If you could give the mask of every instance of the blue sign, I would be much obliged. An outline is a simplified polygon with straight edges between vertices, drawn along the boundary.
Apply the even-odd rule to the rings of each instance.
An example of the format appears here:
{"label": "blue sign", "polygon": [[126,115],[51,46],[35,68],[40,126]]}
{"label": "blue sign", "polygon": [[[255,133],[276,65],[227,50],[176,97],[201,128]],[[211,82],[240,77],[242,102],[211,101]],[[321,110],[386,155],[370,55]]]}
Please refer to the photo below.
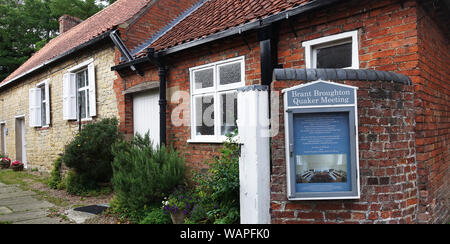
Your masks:
{"label": "blue sign", "polygon": [[348,176],[350,169],[349,112],[335,112],[333,113],[307,113],[303,114],[299,113],[294,115],[294,146],[295,144],[294,156],[296,176],[296,190],[299,192],[320,192],[349,191],[351,188],[351,180]]}
{"label": "blue sign", "polygon": [[293,90],[289,90],[287,93],[287,97],[288,107],[311,106],[318,106],[341,105],[350,105],[355,104],[355,89],[350,87],[332,83],[320,81],[312,84],[308,84],[297,88]]}
{"label": "blue sign", "polygon": [[360,197],[358,172],[359,166],[358,159],[357,136],[358,132],[357,123],[357,100],[356,95],[357,87],[320,80],[290,88],[284,90],[286,127],[288,132],[286,154],[289,159],[288,184],[288,199],[293,200],[356,199]]}

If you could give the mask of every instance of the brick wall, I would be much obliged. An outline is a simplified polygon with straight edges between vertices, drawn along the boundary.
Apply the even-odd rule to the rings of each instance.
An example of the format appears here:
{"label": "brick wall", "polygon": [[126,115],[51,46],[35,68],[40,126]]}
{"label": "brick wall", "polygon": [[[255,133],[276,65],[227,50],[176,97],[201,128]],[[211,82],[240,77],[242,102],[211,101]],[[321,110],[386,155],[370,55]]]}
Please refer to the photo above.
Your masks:
{"label": "brick wall", "polygon": [[152,4],[150,5],[127,24],[121,26],[120,30],[122,39],[127,47],[131,50],[133,49],[143,42],[148,38],[159,31],[173,20],[179,16],[200,0],[157,0]]}
{"label": "brick wall", "polygon": [[[221,147],[221,144],[202,143],[187,143],[191,136],[190,119],[190,111],[181,115],[188,122],[182,126],[174,126],[172,122],[172,112],[176,109],[181,109],[180,104],[184,101],[171,101],[172,95],[178,91],[184,91],[189,92],[190,88],[189,68],[201,65],[236,57],[245,56],[245,61],[246,85],[260,84],[259,44],[256,33],[246,35],[246,39],[249,44],[250,48],[245,44],[241,37],[236,37],[227,39],[178,53],[174,57],[169,56],[168,62],[167,87],[167,142],[173,145],[186,158],[187,166],[191,169],[202,169],[207,167],[204,161],[212,161],[213,157],[217,155],[217,149]],[[123,90],[146,82],[159,82],[158,70],[149,63],[138,67],[145,71],[145,75],[142,77],[132,72],[127,72],[127,75],[123,78],[118,77],[114,84],[114,88],[118,103],[118,107],[120,118],[120,129],[130,138],[133,134],[133,113],[132,94],[122,95]],[[185,105],[186,111],[189,111],[190,101]],[[118,61],[120,53],[116,52],[116,61]]]}
{"label": "brick wall", "polygon": [[[286,200],[286,194],[283,122],[280,116],[280,133],[272,139],[272,217],[274,223],[321,223],[325,222],[372,223],[413,223],[422,218],[427,222],[444,212],[441,222],[448,217],[445,194],[448,194],[448,161],[448,116],[448,101],[448,93],[443,92],[437,93],[435,89],[448,91],[448,71],[445,77],[432,70],[448,70],[448,58],[442,57],[443,62],[428,62],[427,66],[423,60],[430,60],[439,55],[435,44],[443,45],[445,40],[436,29],[436,37],[427,36],[437,44],[421,43],[426,29],[435,26],[425,18],[423,23],[419,21],[421,14],[414,1],[384,1],[365,0],[341,2],[332,7],[293,17],[281,23],[278,46],[278,62],[285,68],[305,68],[303,41],[354,30],[359,31],[359,48],[360,68],[399,72],[411,78],[415,86],[405,86],[383,82],[349,82],[345,83],[359,87],[360,162],[362,196],[361,200],[292,202]],[[189,91],[189,68],[245,54],[247,85],[260,83],[260,60],[259,45],[255,31],[244,35],[248,48],[241,36],[227,38],[169,56],[168,86],[167,137],[169,143],[173,143],[185,156],[189,166],[196,169],[204,168],[203,161],[210,160],[217,152],[218,144],[194,144],[185,142],[190,138],[190,126],[175,127],[171,123],[171,113],[179,104],[169,100],[175,91]],[[122,95],[123,89],[145,82],[158,82],[157,70],[147,63],[141,67],[146,71],[143,78],[130,72],[124,79],[118,78],[114,85],[117,98],[122,130],[129,135],[133,135],[132,102],[131,95]],[[272,89],[278,91],[301,82],[286,83],[279,81],[273,84]],[[418,184],[420,188],[421,208],[418,207],[419,198]],[[432,106],[432,111],[418,107]],[[431,86],[427,87],[418,85],[425,82]],[[190,114],[183,114],[188,121]],[[422,55],[429,50],[431,55]],[[413,92],[419,92],[416,97]],[[424,216],[423,211],[428,211]]]}
{"label": "brick wall", "polygon": [[420,209],[419,222],[424,223],[446,223],[449,219],[449,210],[450,176],[449,165],[450,147],[450,49],[448,36],[445,36],[430,14],[421,7],[417,8],[418,24],[418,49],[419,61],[418,67],[420,71],[420,76],[415,83],[416,99],[416,129],[417,159],[419,179],[420,201]]}
{"label": "brick wall", "polygon": [[[272,139],[272,154],[271,207],[272,223],[410,223],[415,221],[417,212],[417,178],[415,162],[414,107],[412,86],[379,81],[375,82],[361,81],[348,81],[344,84],[358,87],[359,158],[360,166],[361,198],[357,200],[311,201],[287,201],[284,119],[283,106],[280,107],[280,133]],[[271,90],[281,92],[285,88],[301,84],[301,81],[273,81]]]}
{"label": "brick wall", "polygon": [[[420,208],[411,215],[402,221],[445,222],[448,217],[448,162],[449,146],[448,91],[448,41],[427,14],[417,7],[415,1],[348,1],[327,10],[318,11],[292,20],[296,36],[287,22],[282,27],[279,45],[279,62],[286,68],[305,68],[303,41],[352,30],[359,30],[359,48],[360,68],[392,71],[408,75],[415,85],[416,98],[414,106],[417,114],[413,118],[416,124],[417,141],[417,163],[412,164],[408,158],[405,170],[417,170],[420,189]],[[360,208],[366,214],[359,216],[376,221],[388,221],[383,217],[387,213],[370,214],[371,207],[366,205]],[[378,148],[387,146],[379,142],[360,142],[360,149],[370,149],[372,145]],[[386,155],[381,151],[369,151],[359,156],[376,158]],[[368,177],[366,183],[386,183],[389,179]],[[370,135],[369,140],[386,140],[386,135]],[[292,204],[279,205],[275,204],[273,208],[295,209]],[[379,120],[362,117],[360,122],[374,123]],[[278,142],[274,140],[274,148],[283,147],[284,137]],[[315,202],[311,206],[301,205],[297,210],[314,208]],[[316,215],[320,221],[326,221],[325,213]],[[273,158],[274,163],[284,162],[284,158]],[[342,203],[346,209],[352,204],[339,202],[340,207]],[[413,204],[417,199],[411,198],[406,204]],[[300,214],[295,221],[305,220]],[[382,126],[372,128],[378,133]],[[367,164],[376,163],[376,160],[369,160]],[[275,190],[285,186],[275,185]],[[277,168],[273,172],[279,172],[283,168]],[[400,146],[406,142],[393,143]],[[365,100],[367,106],[374,106]],[[391,181],[385,188],[390,188]],[[374,109],[370,113],[376,113]]]}
{"label": "brick wall", "polygon": [[305,52],[302,46],[302,42],[326,36],[354,30],[359,30],[359,56],[361,69],[374,69],[386,71],[394,71],[408,76],[414,80],[418,75],[417,34],[415,1],[366,1],[347,1],[324,10],[316,11],[291,19],[293,28],[286,22],[282,25],[280,41],[278,46],[279,52],[279,62],[285,68],[305,68],[304,56]]}

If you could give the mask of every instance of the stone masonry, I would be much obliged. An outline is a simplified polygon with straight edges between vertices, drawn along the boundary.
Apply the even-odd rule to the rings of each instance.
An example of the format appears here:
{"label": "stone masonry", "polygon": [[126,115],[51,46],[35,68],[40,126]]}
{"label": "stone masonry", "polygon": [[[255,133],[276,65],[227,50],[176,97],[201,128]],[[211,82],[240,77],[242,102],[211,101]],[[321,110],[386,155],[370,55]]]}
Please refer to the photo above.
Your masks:
{"label": "stone masonry", "polygon": [[[13,85],[1,90],[0,91],[0,121],[5,122],[8,133],[6,137],[6,154],[14,160],[16,158],[15,133],[15,117],[25,115],[26,145],[26,155],[29,168],[36,168],[47,171],[51,170],[53,161],[59,154],[63,152],[64,147],[74,136],[78,131],[78,123],[73,121],[67,121],[63,120],[63,101],[62,97],[63,81],[63,75],[67,70],[76,65],[91,58],[94,59],[96,78],[97,108],[97,116],[93,121],[109,117],[118,117],[116,98],[113,89],[113,83],[117,75],[109,70],[114,64],[115,53],[112,44],[103,45],[103,46],[97,45],[81,53],[79,53],[40,72],[21,80]],[[49,127],[33,128],[29,126],[29,89],[34,87],[45,79],[50,79],[50,97],[51,123]]]}

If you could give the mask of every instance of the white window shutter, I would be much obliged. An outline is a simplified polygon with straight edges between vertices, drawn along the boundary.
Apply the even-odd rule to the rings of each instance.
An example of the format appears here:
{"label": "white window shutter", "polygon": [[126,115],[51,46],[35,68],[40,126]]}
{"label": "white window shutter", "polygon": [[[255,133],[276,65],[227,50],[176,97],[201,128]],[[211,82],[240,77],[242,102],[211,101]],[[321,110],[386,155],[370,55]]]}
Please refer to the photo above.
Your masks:
{"label": "white window shutter", "polygon": [[77,119],[76,104],[77,106],[76,95],[77,90],[76,87],[76,74],[72,73],[66,73],[63,77],[63,120],[75,120]]}
{"label": "white window shutter", "polygon": [[96,108],[96,89],[95,70],[94,63],[92,63],[88,65],[88,69],[89,89],[89,115],[90,117],[94,117],[97,115]]}
{"label": "white window shutter", "polygon": [[42,126],[41,115],[41,89],[39,88],[31,88],[29,91],[29,123],[30,127],[40,127]]}
{"label": "white window shutter", "polygon": [[46,121],[47,125],[49,125],[51,124],[50,107],[50,96],[49,81],[46,81],[45,84],[45,90],[46,104],[45,102],[46,108]]}

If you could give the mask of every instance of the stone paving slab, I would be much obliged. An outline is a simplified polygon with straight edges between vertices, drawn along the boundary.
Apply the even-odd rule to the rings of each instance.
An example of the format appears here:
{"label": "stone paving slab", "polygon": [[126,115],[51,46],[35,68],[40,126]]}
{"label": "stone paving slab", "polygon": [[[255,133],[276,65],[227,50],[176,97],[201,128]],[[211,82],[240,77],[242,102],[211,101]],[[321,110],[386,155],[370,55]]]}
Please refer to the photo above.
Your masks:
{"label": "stone paving slab", "polygon": [[0,222],[10,222],[14,224],[56,224],[65,223],[59,218],[52,218],[48,217],[48,209],[55,206],[47,201],[35,199],[34,197],[36,193],[29,191],[24,191],[17,187],[0,183]]}
{"label": "stone paving slab", "polygon": [[21,196],[9,198],[6,198],[0,199],[0,206],[13,205],[23,204],[24,203],[36,201],[36,199],[31,196],[27,195],[23,196]]}
{"label": "stone paving slab", "polygon": [[0,199],[8,199],[20,197],[27,196],[32,196],[37,195],[36,193],[27,191],[14,191],[16,192],[4,193],[0,193]]}
{"label": "stone paving slab", "polygon": [[19,212],[35,210],[43,209],[47,209],[53,207],[54,205],[48,202],[35,200],[36,201],[33,201],[21,204],[12,205],[8,205],[9,208],[13,210],[13,212]]}
{"label": "stone paving slab", "polygon": [[23,191],[17,187],[13,186],[0,186],[0,194],[6,193],[10,193],[12,192]]}
{"label": "stone paving slab", "polygon": [[4,207],[0,207],[0,215],[5,214],[13,213],[12,212],[12,210],[8,209],[10,208]]}
{"label": "stone paving slab", "polygon": [[18,222],[23,221],[36,219],[40,218],[47,217],[47,212],[45,211],[40,210],[36,210],[34,211],[19,212],[15,212],[8,214],[0,215],[0,221],[8,222]]}
{"label": "stone paving slab", "polygon": [[77,224],[81,224],[86,222],[89,219],[96,217],[97,215],[89,213],[77,211],[76,211],[72,209],[65,211],[64,213],[68,218],[69,219]]}
{"label": "stone paving slab", "polygon": [[40,218],[23,221],[19,221],[12,223],[15,224],[60,224],[65,223],[60,220],[56,218],[42,217],[44,218]]}

